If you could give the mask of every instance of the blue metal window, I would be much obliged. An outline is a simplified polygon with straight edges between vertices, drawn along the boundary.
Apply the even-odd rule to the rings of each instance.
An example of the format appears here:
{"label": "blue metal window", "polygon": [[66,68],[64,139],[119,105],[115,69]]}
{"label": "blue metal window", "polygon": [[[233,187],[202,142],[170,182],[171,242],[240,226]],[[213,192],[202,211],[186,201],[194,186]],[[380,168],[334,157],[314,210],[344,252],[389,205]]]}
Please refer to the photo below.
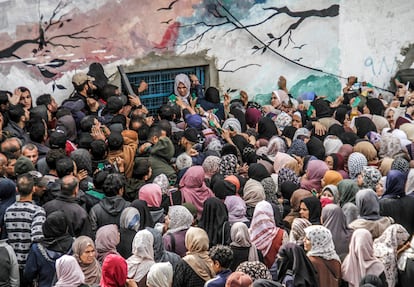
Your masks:
{"label": "blue metal window", "polygon": [[204,86],[205,82],[205,74],[207,66],[199,66],[195,67],[191,67],[163,70],[128,73],[127,74],[128,79],[132,85],[138,86],[143,79],[148,85],[148,89],[143,93],[140,96],[142,104],[146,106],[151,115],[156,115],[160,106],[168,102],[168,98],[174,91],[174,81],[177,74],[183,73],[189,75],[194,74],[198,77],[200,84]]}

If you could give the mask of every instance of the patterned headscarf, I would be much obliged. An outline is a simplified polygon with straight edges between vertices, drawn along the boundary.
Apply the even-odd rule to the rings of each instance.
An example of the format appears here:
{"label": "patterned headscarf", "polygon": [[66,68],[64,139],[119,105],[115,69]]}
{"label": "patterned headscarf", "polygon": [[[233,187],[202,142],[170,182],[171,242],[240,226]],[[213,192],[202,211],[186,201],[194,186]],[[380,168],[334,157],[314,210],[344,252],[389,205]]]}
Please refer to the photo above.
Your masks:
{"label": "patterned headscarf", "polygon": [[363,169],[362,173],[363,179],[363,183],[362,188],[369,188],[375,190],[377,185],[381,178],[382,177],[380,172],[377,168],[370,166],[364,166]]}
{"label": "patterned headscarf", "polygon": [[292,169],[284,167],[285,168],[280,169],[279,173],[278,174],[278,183],[280,187],[284,182],[291,182],[297,185],[301,184],[300,183],[300,179]]}
{"label": "patterned headscarf", "polygon": [[302,218],[295,218],[292,223],[291,228],[291,230],[289,236],[289,242],[292,242],[299,245],[303,246],[303,242],[306,235],[305,232],[305,228],[310,226],[313,225],[309,221],[309,220]]}
{"label": "patterned headscarf", "polygon": [[166,233],[172,233],[190,228],[192,224],[194,219],[193,216],[187,208],[183,206],[179,205],[176,205],[169,207],[168,213],[169,221],[168,229]]}
{"label": "patterned headscarf", "polygon": [[410,235],[407,231],[402,225],[398,224],[392,224],[383,232],[381,236],[374,240],[374,255],[384,264],[385,268],[385,276],[389,286],[395,286],[397,282],[398,273],[397,266],[397,251],[400,245],[401,246],[409,239]]}
{"label": "patterned headscarf", "polygon": [[304,141],[300,139],[294,139],[292,143],[290,148],[288,149],[287,153],[291,155],[296,155],[301,157],[305,157],[306,156],[309,154],[308,151],[307,147]]}
{"label": "patterned headscarf", "polygon": [[356,179],[358,175],[362,172],[363,168],[363,167],[368,165],[368,162],[365,156],[361,153],[357,152],[354,152],[349,156],[348,161],[348,168],[350,179]]}
{"label": "patterned headscarf", "polygon": [[392,163],[391,165],[391,169],[394,170],[398,170],[405,174],[407,174],[408,173],[410,168],[409,163],[405,158],[401,157],[396,157]]}
{"label": "patterned headscarf", "polygon": [[162,194],[168,194],[169,186],[169,182],[168,178],[164,173],[160,174],[154,178],[153,183],[159,185],[161,188]]}
{"label": "patterned headscarf", "polygon": [[220,168],[221,158],[220,158],[216,156],[207,156],[203,162],[202,166],[204,170],[206,175],[211,176],[219,172]]}
{"label": "patterned headscarf", "polygon": [[237,157],[233,154],[227,154],[227,155],[222,156],[219,168],[220,174],[224,175],[225,176],[232,175],[236,174],[237,162]]}
{"label": "patterned headscarf", "polygon": [[258,279],[272,279],[272,277],[269,270],[266,266],[266,265],[259,261],[255,261],[249,262],[250,261],[246,261],[242,263],[237,267],[236,272],[242,272],[250,276],[252,279],[254,281]]}
{"label": "patterned headscarf", "polygon": [[336,260],[340,262],[340,259],[335,250],[335,247],[332,239],[332,235],[329,229],[321,225],[314,225],[305,228],[306,237],[310,240],[311,244],[311,250],[308,251],[307,256],[315,256],[320,257],[327,260],[332,260],[332,259]]}

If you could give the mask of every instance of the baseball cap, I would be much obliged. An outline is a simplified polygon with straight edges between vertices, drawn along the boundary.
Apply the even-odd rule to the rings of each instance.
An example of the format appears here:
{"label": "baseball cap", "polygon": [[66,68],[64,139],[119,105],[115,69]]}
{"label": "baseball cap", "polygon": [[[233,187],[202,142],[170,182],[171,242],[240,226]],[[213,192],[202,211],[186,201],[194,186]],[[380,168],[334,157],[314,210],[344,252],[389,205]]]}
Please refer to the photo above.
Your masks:
{"label": "baseball cap", "polygon": [[95,78],[90,76],[85,73],[76,73],[72,78],[72,83],[76,85],[77,86],[79,86],[83,84],[88,81],[94,81],[95,79]]}

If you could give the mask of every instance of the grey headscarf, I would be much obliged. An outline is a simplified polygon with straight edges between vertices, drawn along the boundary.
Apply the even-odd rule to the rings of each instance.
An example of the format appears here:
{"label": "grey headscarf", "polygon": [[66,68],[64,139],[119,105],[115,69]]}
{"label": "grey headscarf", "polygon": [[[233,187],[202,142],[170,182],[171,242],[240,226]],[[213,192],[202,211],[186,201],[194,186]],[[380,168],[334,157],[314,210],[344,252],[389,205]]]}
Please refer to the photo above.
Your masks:
{"label": "grey headscarf", "polygon": [[358,208],[360,213],[359,217],[368,220],[377,220],[381,218],[380,213],[380,209],[379,200],[375,192],[371,189],[361,189],[356,195],[356,205]]}
{"label": "grey headscarf", "polygon": [[175,205],[170,207],[169,206],[168,216],[170,221],[169,224],[169,228],[166,233],[172,233],[190,228],[193,222],[194,218],[193,216],[187,208],[183,206],[179,205]]}
{"label": "grey headscarf", "polygon": [[140,214],[138,210],[134,207],[126,207],[122,212],[120,218],[120,227],[124,229],[135,230],[137,233],[140,227]]}

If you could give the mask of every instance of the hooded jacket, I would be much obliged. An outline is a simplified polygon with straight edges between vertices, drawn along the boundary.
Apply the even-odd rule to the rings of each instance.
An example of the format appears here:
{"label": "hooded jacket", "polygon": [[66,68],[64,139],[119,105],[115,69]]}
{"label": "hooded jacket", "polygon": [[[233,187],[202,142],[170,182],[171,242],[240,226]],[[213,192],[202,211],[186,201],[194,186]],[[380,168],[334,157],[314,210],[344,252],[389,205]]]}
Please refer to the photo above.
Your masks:
{"label": "hooded jacket", "polygon": [[157,143],[153,146],[151,150],[150,159],[152,170],[152,180],[157,176],[163,173],[166,174],[170,181],[174,181],[175,183],[176,178],[176,174],[174,168],[170,165],[170,161],[174,154],[174,146],[171,140],[167,137],[161,137]]}
{"label": "hooded jacket", "polygon": [[120,224],[120,217],[123,210],[131,204],[124,200],[121,196],[117,195],[118,196],[106,197],[97,204],[93,206],[90,212],[90,217],[92,229],[94,233],[102,226],[110,224],[116,224],[119,228]]}

